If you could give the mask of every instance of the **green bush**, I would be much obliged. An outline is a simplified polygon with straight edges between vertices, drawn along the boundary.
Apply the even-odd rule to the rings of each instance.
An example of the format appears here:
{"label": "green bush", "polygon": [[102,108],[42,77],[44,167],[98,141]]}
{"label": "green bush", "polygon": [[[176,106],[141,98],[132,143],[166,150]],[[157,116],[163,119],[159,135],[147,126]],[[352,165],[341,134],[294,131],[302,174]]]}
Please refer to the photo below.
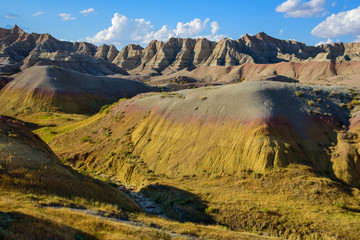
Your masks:
{"label": "green bush", "polygon": [[303,97],[304,93],[300,91],[296,91],[294,92],[296,96],[301,97]]}
{"label": "green bush", "polygon": [[99,113],[104,113],[102,112],[108,113],[109,111],[109,107],[112,106],[108,104],[103,106],[102,106],[99,111]]}
{"label": "green bush", "polygon": [[84,136],[81,140],[83,141],[81,142],[86,142],[93,143],[94,142],[91,138],[91,137],[87,135],[88,136]]}
{"label": "green bush", "polygon": [[205,212],[208,213],[218,213],[218,209],[212,208],[213,207],[209,207],[205,209]]}

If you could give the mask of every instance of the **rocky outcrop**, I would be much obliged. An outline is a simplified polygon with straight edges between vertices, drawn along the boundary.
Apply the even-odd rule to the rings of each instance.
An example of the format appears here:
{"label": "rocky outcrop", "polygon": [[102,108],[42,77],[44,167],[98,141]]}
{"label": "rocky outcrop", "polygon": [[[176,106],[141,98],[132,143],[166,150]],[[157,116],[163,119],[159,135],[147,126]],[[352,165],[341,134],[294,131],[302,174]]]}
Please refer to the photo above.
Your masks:
{"label": "rocky outcrop", "polygon": [[[237,40],[223,39],[218,42],[210,41],[206,39],[189,39],[171,38],[167,42],[153,41],[143,50],[139,48],[136,54],[128,57],[124,54],[115,63],[121,66],[128,61],[132,62],[126,66],[126,70],[132,70],[132,74],[146,70],[153,69],[159,72],[167,73],[168,71],[172,72],[184,69],[192,69],[201,66],[238,66],[247,63],[253,63],[270,64],[282,62],[341,62],[353,60],[360,60],[359,55],[360,43],[351,43],[347,44],[341,43],[322,45],[317,47],[311,46],[307,46],[303,43],[287,40],[282,40],[271,37],[262,32],[254,36],[246,35]],[[123,49],[127,53],[128,46]]]}
{"label": "rocky outcrop", "polygon": [[141,61],[141,54],[143,49],[140,45],[130,44],[126,46],[118,53],[118,54],[113,61],[115,64],[125,69],[126,70],[130,70],[135,68],[140,65]]}
{"label": "rocky outcrop", "polygon": [[[90,43],[80,42],[73,43],[57,40],[49,34],[26,33],[16,25],[13,29],[0,29],[0,63],[8,65],[13,64],[24,69],[35,64],[39,61],[53,61],[54,65],[62,64],[60,66],[73,65],[62,63],[75,58],[79,62],[92,62],[91,67],[92,72],[85,69],[85,72],[99,75],[120,73],[127,74],[122,69],[134,73],[147,72],[153,74],[172,72],[184,69],[192,69],[202,66],[237,66],[246,63],[253,63],[270,64],[282,62],[321,62],[325,61],[342,62],[353,60],[360,60],[360,43],[337,43],[318,46],[307,46],[303,43],[287,40],[282,40],[271,37],[262,32],[254,36],[246,35],[237,40],[223,39],[218,42],[210,41],[206,39],[192,39],[170,38],[167,42],[153,41],[145,48],[135,44],[130,44],[126,46],[119,52],[114,45],[102,45],[98,47]],[[52,56],[61,53],[60,63],[45,56]],[[93,70],[95,65],[101,65],[107,71]],[[71,69],[81,70],[84,66]],[[33,63],[29,65],[29,57]],[[43,56],[38,60],[39,55]]]}
{"label": "rocky outcrop", "polygon": [[112,63],[118,52],[114,46],[103,45],[99,47],[89,43],[83,42],[75,42],[75,43],[57,40],[49,34],[40,34],[34,33],[28,34],[15,25],[13,29],[9,30],[5,29],[1,29],[0,38],[0,63],[7,66],[1,66],[0,71],[4,72],[13,66],[12,68],[24,70],[35,65],[55,65],[95,75],[123,74],[127,76],[127,72],[122,69],[118,66]]}

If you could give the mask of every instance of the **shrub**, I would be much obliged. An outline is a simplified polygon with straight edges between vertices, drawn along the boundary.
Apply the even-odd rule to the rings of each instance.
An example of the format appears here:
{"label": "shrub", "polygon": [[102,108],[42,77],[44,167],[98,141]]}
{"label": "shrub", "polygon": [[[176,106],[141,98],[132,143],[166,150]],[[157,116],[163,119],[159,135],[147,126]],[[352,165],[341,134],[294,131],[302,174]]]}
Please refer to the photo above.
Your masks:
{"label": "shrub", "polygon": [[68,162],[69,158],[70,157],[64,157],[62,160],[63,164],[64,163]]}
{"label": "shrub", "polygon": [[88,136],[84,136],[81,140],[83,141],[81,142],[86,142],[93,143],[94,142],[91,138],[91,137],[87,135]]}
{"label": "shrub", "polygon": [[341,209],[345,209],[345,205],[343,203],[339,203],[338,205],[337,203],[337,207]]}
{"label": "shrub", "polygon": [[105,136],[107,137],[111,136],[112,133],[110,129],[108,127],[105,132]]}
{"label": "shrub", "polygon": [[360,102],[357,100],[352,100],[351,103],[351,105],[355,106],[360,104]]}
{"label": "shrub", "polygon": [[335,97],[337,95],[336,92],[332,91],[331,91],[328,96],[328,97],[332,98],[330,97]]}
{"label": "shrub", "polygon": [[81,162],[78,163],[77,166],[79,168],[83,167],[85,164],[85,163],[81,161]]}
{"label": "shrub", "polygon": [[308,100],[307,103],[308,106],[315,106],[316,105],[314,101],[312,100]]}
{"label": "shrub", "polygon": [[304,93],[303,95],[303,92],[299,91],[296,91],[294,92],[296,96],[301,97],[303,97]]}
{"label": "shrub", "polygon": [[209,207],[205,209],[205,212],[208,213],[218,213],[218,209],[212,208],[213,207]]}
{"label": "shrub", "polygon": [[315,89],[312,91],[316,94],[318,94],[320,91],[320,89]]}
{"label": "shrub", "polygon": [[109,109],[107,109],[111,106],[108,104],[103,106],[102,106],[99,111],[99,113],[104,113],[102,112],[108,113],[109,111]]}

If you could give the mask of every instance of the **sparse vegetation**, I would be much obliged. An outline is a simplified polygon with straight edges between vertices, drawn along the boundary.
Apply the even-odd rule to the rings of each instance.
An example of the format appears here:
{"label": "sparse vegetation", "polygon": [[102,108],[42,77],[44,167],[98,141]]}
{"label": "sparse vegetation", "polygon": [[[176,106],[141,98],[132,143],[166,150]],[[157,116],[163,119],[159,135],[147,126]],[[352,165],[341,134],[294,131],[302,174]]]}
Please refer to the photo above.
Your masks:
{"label": "sparse vegetation", "polygon": [[218,209],[216,209],[212,207],[209,207],[205,209],[205,212],[208,213],[218,213]]}
{"label": "sparse vegetation", "polygon": [[185,96],[184,95],[180,93],[173,92],[167,93],[169,92],[164,92],[159,96],[162,98],[176,98],[185,99]]}
{"label": "sparse vegetation", "polygon": [[81,141],[84,142],[94,143],[94,142],[89,135],[87,135],[83,137],[82,136]]}
{"label": "sparse vegetation", "polygon": [[321,90],[317,88],[318,89],[313,89],[313,93],[318,94],[319,94]]}
{"label": "sparse vegetation", "polygon": [[301,91],[295,91],[294,94],[298,97],[303,97],[304,93]]}
{"label": "sparse vegetation", "polygon": [[103,106],[102,106],[99,111],[99,113],[107,113],[105,114],[109,113],[109,108],[112,106],[108,104]]}
{"label": "sparse vegetation", "polygon": [[105,133],[106,138],[107,137],[111,136],[112,132],[110,129],[111,128],[106,128]]}
{"label": "sparse vegetation", "polygon": [[308,100],[307,103],[307,105],[311,107],[316,106],[316,103],[312,100]]}
{"label": "sparse vegetation", "polygon": [[333,98],[337,96],[337,93],[335,91],[331,91],[328,96],[329,98]]}

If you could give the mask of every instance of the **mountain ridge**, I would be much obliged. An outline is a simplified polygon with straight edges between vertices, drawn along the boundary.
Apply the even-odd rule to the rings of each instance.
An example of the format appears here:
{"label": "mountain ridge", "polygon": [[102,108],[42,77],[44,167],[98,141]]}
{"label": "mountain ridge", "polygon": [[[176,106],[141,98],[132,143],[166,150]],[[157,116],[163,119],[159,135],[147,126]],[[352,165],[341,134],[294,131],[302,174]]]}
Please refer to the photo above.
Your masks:
{"label": "mountain ridge", "polygon": [[[128,44],[119,51],[114,45],[108,45],[104,44],[98,47],[93,44],[85,42],[73,42],[60,41],[48,34],[27,33],[16,25],[11,29],[0,28],[0,63],[5,66],[14,65],[22,70],[35,65],[49,65],[49,62],[60,64],[67,63],[68,67],[75,70],[99,75],[120,74],[126,75],[127,71],[133,74],[143,72],[149,72],[153,74],[158,74],[168,71],[176,71],[184,69],[192,69],[202,66],[237,66],[246,63],[257,63],[261,64],[268,63],[288,62],[331,61],[340,62],[354,60],[360,60],[360,43],[336,43],[317,46],[308,46],[303,43],[292,40],[283,40],[272,37],[263,32],[251,36],[247,34],[236,40],[224,38],[218,42],[211,41],[204,38],[193,39],[171,38],[165,42],[153,40],[144,48],[136,44]],[[91,64],[91,68],[82,67],[75,67],[76,62]],[[102,69],[90,69],[101,64]],[[1,71],[4,66],[0,66]]]}

